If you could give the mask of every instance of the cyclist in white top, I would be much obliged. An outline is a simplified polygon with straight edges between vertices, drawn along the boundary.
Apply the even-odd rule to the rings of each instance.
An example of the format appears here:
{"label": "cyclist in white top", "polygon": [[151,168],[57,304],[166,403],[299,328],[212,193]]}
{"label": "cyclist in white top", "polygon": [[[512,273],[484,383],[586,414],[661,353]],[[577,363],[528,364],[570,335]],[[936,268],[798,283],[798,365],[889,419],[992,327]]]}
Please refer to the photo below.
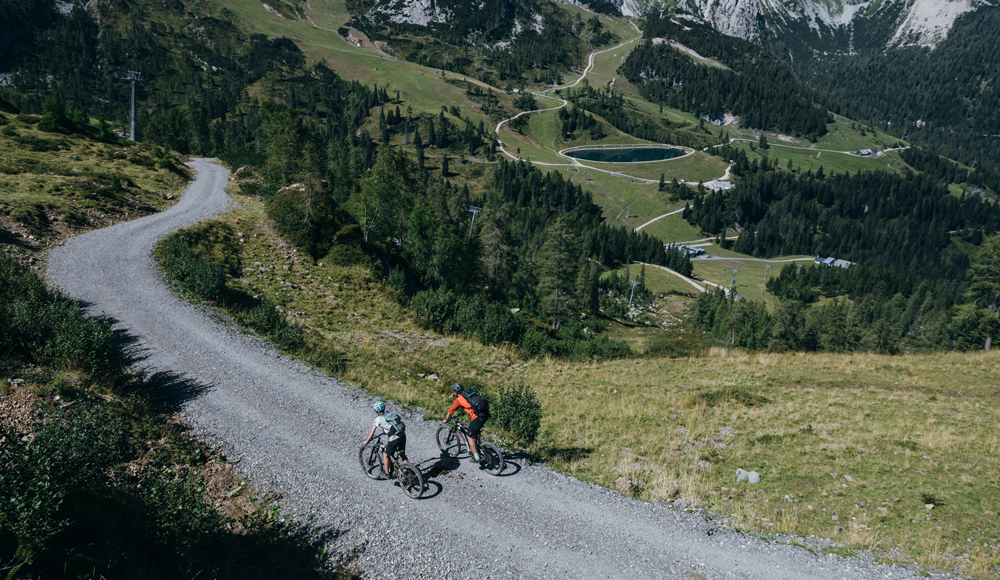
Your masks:
{"label": "cyclist in white top", "polygon": [[409,463],[405,452],[406,442],[405,425],[397,413],[386,413],[384,402],[378,401],[372,406],[377,415],[372,428],[363,445],[368,445],[379,428],[388,438],[383,454],[384,470],[387,475],[391,473],[390,456],[397,451],[403,463]]}

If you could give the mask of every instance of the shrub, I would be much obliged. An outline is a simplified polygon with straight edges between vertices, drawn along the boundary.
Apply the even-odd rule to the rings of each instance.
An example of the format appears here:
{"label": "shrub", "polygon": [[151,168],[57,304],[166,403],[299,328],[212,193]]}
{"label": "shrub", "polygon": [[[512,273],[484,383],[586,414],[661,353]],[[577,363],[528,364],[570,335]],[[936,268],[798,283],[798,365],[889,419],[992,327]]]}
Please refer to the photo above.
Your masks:
{"label": "shrub", "polygon": [[222,265],[229,276],[236,277],[241,276],[242,262],[239,246],[239,240],[237,234],[230,225],[220,221],[212,220],[179,231],[174,234],[204,260]]}
{"label": "shrub", "polygon": [[535,356],[547,352],[552,352],[554,348],[554,342],[546,332],[536,326],[531,325],[523,334],[519,343],[519,347],[524,354],[531,356]]}
{"label": "shrub", "polygon": [[94,374],[109,370],[120,362],[116,340],[107,320],[85,318],[78,305],[62,298],[59,294],[48,289],[44,283],[9,257],[0,257],[0,350],[6,353],[13,351],[40,364],[62,369],[72,369]]}
{"label": "shrub", "polygon": [[286,324],[284,315],[278,311],[273,302],[265,299],[262,303],[252,308],[248,311],[240,318],[240,322],[245,325],[264,335],[268,335],[285,326]]}
{"label": "shrub", "polygon": [[499,345],[505,343],[517,344],[522,332],[522,322],[502,303],[491,303],[485,309],[485,313],[477,331],[477,336],[484,345]]}
{"label": "shrub", "polygon": [[172,234],[158,244],[155,253],[160,265],[171,279],[175,280],[184,288],[198,298],[209,300],[217,299],[221,294],[225,286],[226,279],[225,270],[221,265],[207,261],[192,250],[184,240],[176,234]]}
{"label": "shrub", "polygon": [[418,323],[426,329],[442,330],[445,322],[453,316],[456,306],[456,297],[450,292],[446,290],[428,290],[416,294],[411,301],[413,311]]}
{"label": "shrub", "polygon": [[610,360],[620,358],[628,358],[634,354],[628,344],[623,341],[614,340],[603,337],[587,337],[565,341],[562,355],[573,360],[597,359]]}
{"label": "shrub", "polygon": [[455,313],[450,325],[446,325],[446,329],[455,332],[459,332],[468,335],[475,336],[484,318],[485,310],[482,299],[475,297],[465,297],[459,299],[456,305]]}
{"label": "shrub", "polygon": [[275,344],[284,350],[294,352],[300,350],[305,344],[304,334],[301,326],[296,324],[289,325],[287,324],[272,333],[270,337]]}
{"label": "shrub", "polygon": [[332,374],[343,373],[347,368],[349,362],[345,353],[339,350],[332,344],[326,343],[322,345],[310,347],[309,351],[305,356],[309,363],[322,369]]}
{"label": "shrub", "polygon": [[36,414],[33,440],[25,441],[6,426],[0,425],[0,440],[6,440],[0,452],[4,468],[0,473],[0,524],[12,531],[17,543],[17,556],[29,562],[33,561],[45,547],[47,542],[72,522],[62,511],[63,504],[75,485],[92,483],[102,477],[108,467],[120,461],[126,450],[121,422],[117,420],[104,403],[81,398],[72,406],[43,411]]}
{"label": "shrub", "polygon": [[187,470],[177,481],[160,474],[149,476],[142,486],[145,512],[144,516],[148,523],[156,543],[175,552],[177,565],[185,568],[176,571],[187,576],[198,573],[199,569],[191,569],[192,564],[201,566],[207,554],[199,553],[206,549],[206,539],[223,524],[222,516],[206,503],[203,492],[204,483],[192,470]]}
{"label": "shrub", "polygon": [[517,384],[500,385],[498,394],[490,404],[491,416],[494,426],[503,431],[525,446],[530,445],[535,441],[541,423],[542,411],[540,403],[533,390],[521,380]]}
{"label": "shrub", "polygon": [[687,357],[699,354],[705,350],[705,346],[701,344],[671,339],[667,339],[650,344],[643,354],[648,357],[667,357],[672,358]]}

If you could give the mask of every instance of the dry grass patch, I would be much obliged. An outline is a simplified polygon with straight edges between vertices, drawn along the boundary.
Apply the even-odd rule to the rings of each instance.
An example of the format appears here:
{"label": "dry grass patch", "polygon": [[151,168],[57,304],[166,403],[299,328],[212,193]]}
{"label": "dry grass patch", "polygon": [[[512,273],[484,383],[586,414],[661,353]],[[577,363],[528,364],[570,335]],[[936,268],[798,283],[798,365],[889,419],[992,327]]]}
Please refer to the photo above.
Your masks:
{"label": "dry grass patch", "polygon": [[[993,377],[1000,376],[1000,356],[995,353],[954,353],[916,356],[759,354],[713,347],[705,356],[678,360],[614,361],[582,368],[556,361],[533,367],[526,377],[539,393],[546,412],[540,446],[588,448],[587,457],[566,461],[553,454],[553,463],[584,478],[651,500],[678,499],[714,510],[738,528],[760,532],[791,532],[836,538],[848,545],[872,549],[887,558],[929,562],[934,566],[958,567],[965,572],[986,570],[1000,562],[996,549],[1000,531],[997,448],[1000,444],[995,429],[1000,413],[995,404],[1000,392]],[[761,484],[736,483],[737,467],[762,473]],[[937,503],[928,509],[928,497]]]}

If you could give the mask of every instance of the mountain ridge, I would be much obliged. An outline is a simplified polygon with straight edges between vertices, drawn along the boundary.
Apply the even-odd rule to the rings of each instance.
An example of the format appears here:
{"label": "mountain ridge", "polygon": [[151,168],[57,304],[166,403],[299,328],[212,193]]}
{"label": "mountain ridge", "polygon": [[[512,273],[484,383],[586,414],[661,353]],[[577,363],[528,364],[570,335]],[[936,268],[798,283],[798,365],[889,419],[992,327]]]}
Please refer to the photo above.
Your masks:
{"label": "mountain ridge", "polygon": [[[997,6],[994,2],[982,0],[872,0],[864,2],[811,0],[784,2],[777,0],[681,0],[676,7],[702,20],[725,34],[755,41],[765,41],[770,37],[797,36],[813,49],[816,54],[850,54],[856,52],[858,36],[862,36],[863,45],[882,49],[916,46],[933,47],[947,38],[957,19],[964,14],[986,7]],[[658,4],[633,0],[621,0],[619,6],[625,15],[641,16],[667,7],[666,3]],[[878,27],[867,26],[868,21],[878,21]]]}

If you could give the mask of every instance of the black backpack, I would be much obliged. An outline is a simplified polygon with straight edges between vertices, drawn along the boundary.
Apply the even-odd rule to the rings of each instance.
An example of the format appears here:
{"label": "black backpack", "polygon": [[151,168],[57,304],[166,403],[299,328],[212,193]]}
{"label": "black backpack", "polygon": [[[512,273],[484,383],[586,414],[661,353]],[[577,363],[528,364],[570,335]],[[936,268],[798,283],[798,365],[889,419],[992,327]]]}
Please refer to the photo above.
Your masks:
{"label": "black backpack", "polygon": [[470,405],[477,416],[485,419],[490,416],[489,408],[489,404],[485,397],[471,389],[467,389],[462,392],[462,395]]}

